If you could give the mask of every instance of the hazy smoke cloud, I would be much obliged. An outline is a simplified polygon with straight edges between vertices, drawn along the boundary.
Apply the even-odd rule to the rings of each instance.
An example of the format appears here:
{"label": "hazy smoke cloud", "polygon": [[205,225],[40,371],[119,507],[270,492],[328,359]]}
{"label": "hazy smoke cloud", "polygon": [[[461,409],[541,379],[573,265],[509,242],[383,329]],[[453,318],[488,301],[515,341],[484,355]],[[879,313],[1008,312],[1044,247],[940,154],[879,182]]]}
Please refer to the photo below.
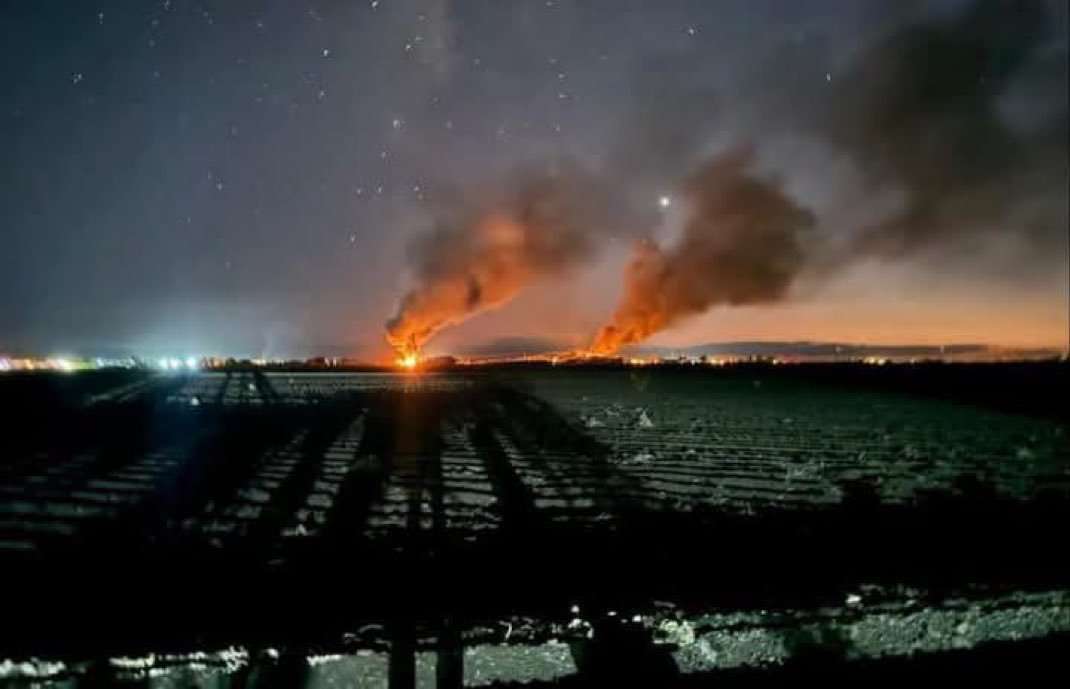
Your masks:
{"label": "hazy smoke cloud", "polygon": [[[981,0],[946,22],[906,26],[880,41],[840,75],[819,126],[829,143],[851,155],[872,185],[890,184],[904,189],[908,197],[905,206],[875,226],[860,228],[854,250],[898,257],[921,246],[952,239],[985,226],[999,225],[1028,191],[1031,198],[1046,191],[1065,198],[1067,125],[1065,33],[1062,45],[1052,44],[1043,52],[1054,23],[1042,3],[1031,0]],[[1065,234],[1065,219],[1052,216],[1024,228],[1029,234]],[[1033,122],[1014,113],[1015,98],[1028,98]],[[1058,98],[1047,113],[1037,110],[1037,101],[1054,95]]]}
{"label": "hazy smoke cloud", "polygon": [[601,330],[591,348],[595,353],[612,353],[622,346],[638,342],[688,316],[700,313],[717,304],[742,305],[781,300],[806,261],[803,233],[812,225],[813,216],[790,200],[774,185],[749,176],[746,168],[752,156],[749,150],[735,151],[708,162],[684,184],[689,211],[682,238],[672,248],[662,249],[649,240],[641,243],[627,269],[625,294],[611,324]]}

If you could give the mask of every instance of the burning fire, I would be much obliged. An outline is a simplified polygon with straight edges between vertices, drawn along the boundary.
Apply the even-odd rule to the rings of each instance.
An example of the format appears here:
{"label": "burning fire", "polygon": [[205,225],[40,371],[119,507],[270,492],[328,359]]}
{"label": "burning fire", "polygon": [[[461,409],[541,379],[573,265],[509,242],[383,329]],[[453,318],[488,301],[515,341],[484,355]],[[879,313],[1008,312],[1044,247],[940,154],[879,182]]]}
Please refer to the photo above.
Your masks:
{"label": "burning fire", "polygon": [[387,341],[394,350],[396,354],[395,364],[400,368],[411,371],[417,369],[420,363],[421,358],[420,353],[420,346],[416,341],[415,337],[403,338],[391,338],[388,333]]}
{"label": "burning fire", "polygon": [[607,210],[616,207],[606,194],[601,181],[565,163],[553,172],[531,171],[506,180],[503,193],[491,193],[482,202],[472,205],[462,203],[438,217],[430,231],[411,247],[413,283],[398,305],[395,315],[386,322],[386,339],[401,357],[424,346],[440,331],[510,302],[520,292],[543,278],[564,274],[586,262],[598,249],[598,235],[608,227]]}

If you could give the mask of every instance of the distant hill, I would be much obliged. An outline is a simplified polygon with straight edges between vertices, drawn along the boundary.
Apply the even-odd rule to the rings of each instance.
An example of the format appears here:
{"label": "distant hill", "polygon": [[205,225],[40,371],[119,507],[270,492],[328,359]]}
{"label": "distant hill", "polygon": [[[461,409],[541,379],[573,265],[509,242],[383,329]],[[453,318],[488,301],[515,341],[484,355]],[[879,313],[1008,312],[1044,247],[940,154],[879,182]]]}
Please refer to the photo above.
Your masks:
{"label": "distant hill", "polygon": [[[804,340],[800,341],[740,341],[704,343],[685,347],[639,346],[626,348],[623,353],[636,356],[685,357],[713,356],[728,357],[774,357],[825,360],[865,358],[869,357],[895,359],[952,359],[971,360],[1052,358],[1064,354],[1055,348],[1008,348],[976,343],[954,343],[943,345],[913,345],[855,344]],[[474,343],[457,349],[454,354],[479,357],[509,357],[544,354],[567,351],[574,348],[576,343],[548,338],[528,337],[510,337]]]}
{"label": "distant hill", "polygon": [[935,345],[910,345],[854,344],[806,341],[737,341],[735,342],[711,343],[678,348],[662,347],[640,347],[635,349],[635,353],[646,355],[695,357],[700,356],[747,356],[770,357],[829,358],[851,358],[880,357],[896,359],[912,358],[927,359],[950,358],[1042,358],[1058,356],[1063,353],[1054,349],[1022,349],[993,347],[989,345],[969,343],[956,343],[939,346]]}

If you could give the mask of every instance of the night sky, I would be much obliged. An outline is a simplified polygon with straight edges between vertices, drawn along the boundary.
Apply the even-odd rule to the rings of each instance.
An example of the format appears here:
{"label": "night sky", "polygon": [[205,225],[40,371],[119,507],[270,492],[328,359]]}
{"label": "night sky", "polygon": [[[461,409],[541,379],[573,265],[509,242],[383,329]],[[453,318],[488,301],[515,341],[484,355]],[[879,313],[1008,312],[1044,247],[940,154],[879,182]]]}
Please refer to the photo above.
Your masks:
{"label": "night sky", "polygon": [[[733,247],[695,255],[730,262],[708,269],[730,275],[742,261],[764,276],[776,262],[776,289],[732,290],[689,308],[649,342],[671,346],[733,340],[806,340],[928,344],[974,342],[1019,346],[1067,346],[1067,12],[1065,2],[933,2],[630,0],[343,0],[312,2],[3,0],[0,17],[0,352],[303,356],[320,353],[377,356],[385,350],[384,325],[431,268],[429,234],[458,242],[457,209],[492,207],[516,185],[547,175],[584,199],[581,252],[548,268],[544,260],[514,297],[437,334],[428,351],[493,350],[496,342],[583,346],[621,303],[622,275],[637,239],[670,248],[690,231],[685,193],[707,161],[734,154],[752,199],[777,198],[801,229],[791,236],[791,263],[744,228],[727,240],[716,221],[698,225]],[[734,218],[738,206],[722,199],[697,205]]]}

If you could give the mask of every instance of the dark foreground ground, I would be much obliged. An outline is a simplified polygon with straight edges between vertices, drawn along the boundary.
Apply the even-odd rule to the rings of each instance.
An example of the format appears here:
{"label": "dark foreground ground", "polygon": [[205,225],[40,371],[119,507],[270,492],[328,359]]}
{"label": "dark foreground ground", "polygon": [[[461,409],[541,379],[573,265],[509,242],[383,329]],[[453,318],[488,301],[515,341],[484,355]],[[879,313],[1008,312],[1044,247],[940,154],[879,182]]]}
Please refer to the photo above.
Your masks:
{"label": "dark foreground ground", "polygon": [[54,686],[470,686],[699,686],[762,682],[829,673],[852,680],[1003,670],[1057,660],[1070,632],[1070,578],[1064,542],[1070,509],[1070,442],[1064,404],[1065,363],[1024,366],[563,370],[504,369],[416,376],[243,371],[166,376],[119,372],[0,377],[5,430],[0,440],[0,566],[5,594],[0,639],[0,682]]}

